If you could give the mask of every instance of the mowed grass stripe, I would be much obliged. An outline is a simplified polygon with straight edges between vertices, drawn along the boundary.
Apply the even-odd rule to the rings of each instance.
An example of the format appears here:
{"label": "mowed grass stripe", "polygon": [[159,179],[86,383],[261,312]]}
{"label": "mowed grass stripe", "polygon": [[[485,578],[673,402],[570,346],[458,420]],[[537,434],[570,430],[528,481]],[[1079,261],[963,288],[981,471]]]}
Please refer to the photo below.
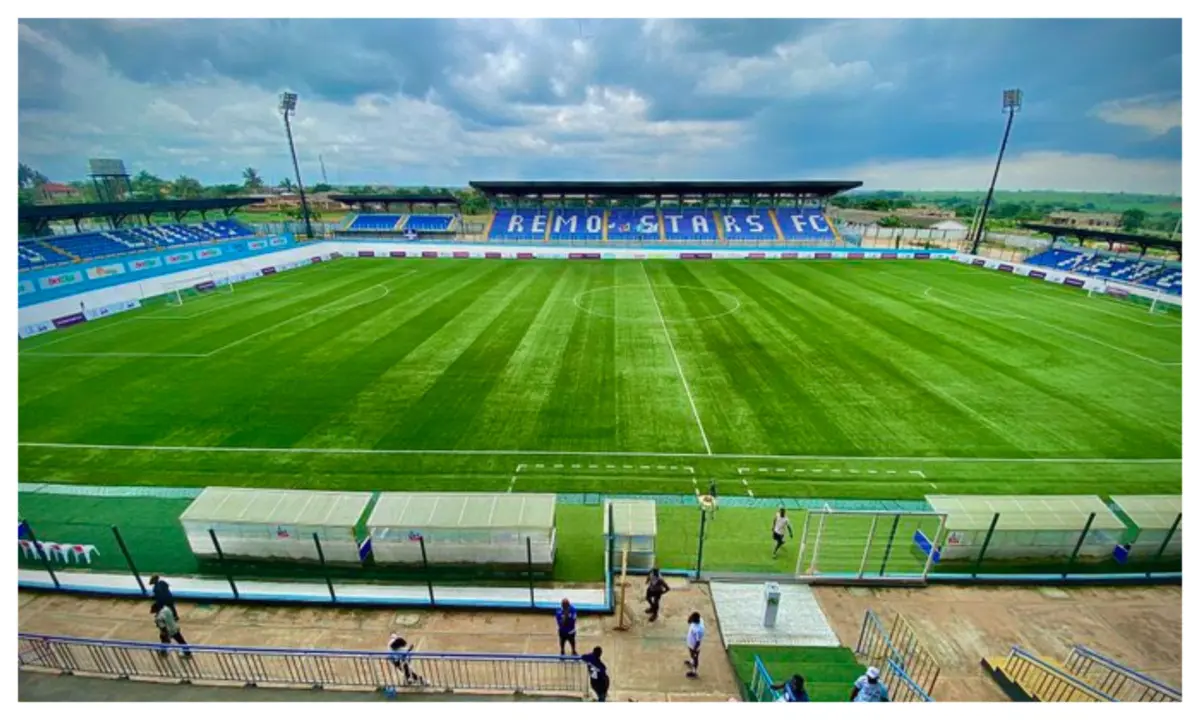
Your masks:
{"label": "mowed grass stripe", "polygon": [[[878,351],[879,344],[870,328],[856,326],[858,318],[844,316],[846,310],[807,287],[798,288],[769,272],[749,270],[749,266],[736,266],[724,271],[772,312],[779,325],[791,328],[794,335],[804,335],[813,346],[812,362],[837,369],[839,377],[826,381],[808,374],[797,377],[797,382],[823,382],[842,394],[836,402],[854,433],[858,451],[865,454],[880,446],[880,438],[909,447],[916,453],[942,454],[955,446],[957,434],[964,432],[964,419],[974,421],[961,407],[928,390],[924,385],[927,381],[906,362],[897,362],[896,355]],[[856,343],[838,342],[849,327],[855,328]]]}
{"label": "mowed grass stripe", "polygon": [[[475,303],[487,324],[463,334],[473,339],[438,375],[435,381],[416,402],[393,416],[390,428],[375,445],[379,447],[455,447],[460,443],[467,444],[466,430],[493,388],[506,364],[565,268],[561,266],[532,264],[525,266],[505,266],[505,294],[494,301],[481,300]],[[456,332],[447,332],[445,342],[454,342]]]}
{"label": "mowed grass stripe", "polygon": [[[1131,395],[1126,388],[1114,394],[1106,387],[1096,388],[1094,376],[1080,374],[1078,364],[1061,362],[1061,356],[1045,355],[1046,359],[1032,363],[1025,357],[1040,340],[988,316],[977,322],[964,321],[952,308],[930,304],[918,304],[910,307],[916,317],[934,315],[942,322],[959,324],[959,331],[951,336],[965,340],[946,344],[992,365],[1000,379],[993,381],[1019,413],[1041,413],[1040,435],[1055,434],[1058,442],[1067,445],[1074,443],[1079,454],[1093,453],[1095,448],[1125,443],[1132,437],[1143,437],[1147,429],[1177,436],[1180,430],[1178,417],[1163,416],[1155,407],[1160,403],[1146,403],[1156,396],[1169,403],[1172,393],[1153,388],[1140,395]],[[1079,421],[1109,430],[1104,436],[1089,440],[1078,435]],[[904,290],[882,286],[873,287],[869,292],[900,299],[904,297]],[[975,341],[972,335],[993,339],[990,351],[983,340]],[[1007,378],[1019,383],[1021,387],[1005,386]],[[1047,353],[1047,347],[1043,344],[1040,351]]]}
{"label": "mowed grass stripe", "polygon": [[[988,349],[981,327],[960,324],[958,320],[941,317],[927,305],[911,305],[869,283],[858,285],[832,276],[829,292],[844,298],[855,297],[872,309],[860,315],[864,320],[895,340],[898,353],[908,350],[922,354],[926,363],[941,364],[936,383],[955,381],[953,387],[966,397],[972,408],[991,430],[1000,431],[1000,426],[989,418],[1020,416],[1027,422],[1018,427],[1027,428],[1024,435],[1014,436],[1017,427],[1004,425],[1005,440],[1010,446],[1023,447],[1034,454],[1061,452],[1083,456],[1095,455],[1095,448],[1121,441],[1127,429],[1113,428],[1114,422],[1095,415],[1096,411],[1085,398],[1070,398],[1064,394],[1064,385],[1043,382],[1021,368],[1023,351],[1019,338],[1013,337],[1010,345],[997,344]],[[980,384],[993,388],[995,392],[982,396],[974,391]],[[1063,378],[1067,386],[1076,378]],[[1064,429],[1070,429],[1066,435],[1057,434]]]}

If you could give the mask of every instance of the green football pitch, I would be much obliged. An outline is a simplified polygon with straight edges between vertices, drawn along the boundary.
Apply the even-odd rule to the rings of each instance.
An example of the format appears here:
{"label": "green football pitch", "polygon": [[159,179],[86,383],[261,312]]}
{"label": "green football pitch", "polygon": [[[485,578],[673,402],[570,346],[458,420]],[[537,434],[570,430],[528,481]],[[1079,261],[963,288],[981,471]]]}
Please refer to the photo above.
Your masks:
{"label": "green football pitch", "polygon": [[716,479],[725,496],[912,499],[931,493],[1177,493],[1181,491],[1181,318],[1033,280],[942,262],[617,261],[345,259],[239,284],[229,293],[185,297],[181,306],[162,303],[19,343],[19,479],[24,482],[191,486],[230,485],[332,489],[692,493]]}

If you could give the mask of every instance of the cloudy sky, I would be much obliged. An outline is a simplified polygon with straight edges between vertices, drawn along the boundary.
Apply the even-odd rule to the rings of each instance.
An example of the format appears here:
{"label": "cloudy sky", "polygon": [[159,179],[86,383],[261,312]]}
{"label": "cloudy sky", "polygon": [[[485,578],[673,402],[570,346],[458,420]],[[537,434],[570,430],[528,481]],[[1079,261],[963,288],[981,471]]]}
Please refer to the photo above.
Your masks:
{"label": "cloudy sky", "polygon": [[986,187],[1002,131],[1001,90],[1019,86],[1025,93],[1000,184],[1009,189],[1061,189],[1178,193],[1181,186],[1181,22],[1174,20],[909,20],[650,20],[375,20],[24,20],[19,23],[19,159],[57,181],[83,177],[88,157],[122,157],[133,172],[144,169],[169,179],[184,173],[210,183],[239,181],[241,167],[254,166],[272,183],[291,173],[276,96],[286,88],[301,95],[294,130],[305,181],[319,182],[318,154],[323,156],[330,182],[345,184],[461,185],[473,179],[856,179],[875,189],[969,189]]}

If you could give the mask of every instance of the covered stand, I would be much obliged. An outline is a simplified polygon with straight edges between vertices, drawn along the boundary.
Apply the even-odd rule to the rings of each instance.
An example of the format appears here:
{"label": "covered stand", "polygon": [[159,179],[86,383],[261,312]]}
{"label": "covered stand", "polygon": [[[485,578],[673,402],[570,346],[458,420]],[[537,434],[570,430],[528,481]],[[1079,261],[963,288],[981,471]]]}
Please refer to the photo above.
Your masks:
{"label": "covered stand", "polygon": [[[986,550],[986,559],[1066,559],[1070,557],[1084,529],[1088,528],[1087,535],[1079,549],[1078,559],[1106,560],[1124,535],[1126,526],[1098,496],[964,496],[930,495],[925,498],[934,511],[946,514],[946,532],[940,555],[943,561],[972,560],[978,557],[994,519],[996,524]],[[1094,512],[1096,516],[1088,527],[1089,518]]]}
{"label": "covered stand", "polygon": [[655,556],[657,528],[656,505],[653,500],[613,500],[605,502],[604,531],[606,539],[612,536],[612,568],[622,568],[622,553],[628,545],[629,550],[627,569],[648,570],[656,566]]}
{"label": "covered stand", "polygon": [[208,531],[214,531],[224,557],[254,560],[320,561],[313,538],[314,533],[320,538],[321,548],[327,563],[360,563],[355,529],[371,498],[371,492],[337,492],[209,487],[204,490],[179,517],[193,552],[199,558],[216,558],[218,554]]}
{"label": "covered stand", "polygon": [[382,564],[419,564],[423,562],[421,544],[423,539],[428,562],[432,565],[481,565],[524,566],[528,564],[527,539],[532,551],[532,562],[535,567],[548,570],[553,567],[556,539],[555,518],[556,496],[551,494],[382,493],[367,522],[375,562]]}

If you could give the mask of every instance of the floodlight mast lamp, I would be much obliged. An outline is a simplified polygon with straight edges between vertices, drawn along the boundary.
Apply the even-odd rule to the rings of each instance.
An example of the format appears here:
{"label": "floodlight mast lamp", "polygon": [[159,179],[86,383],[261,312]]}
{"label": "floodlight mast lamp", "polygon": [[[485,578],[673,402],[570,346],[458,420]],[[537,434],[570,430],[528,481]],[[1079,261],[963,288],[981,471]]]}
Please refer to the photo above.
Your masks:
{"label": "floodlight mast lamp", "polygon": [[282,92],[280,99],[279,109],[284,121],[292,160],[301,201],[302,211],[307,236],[310,240],[314,238],[311,223],[310,214],[298,164],[290,123],[290,117],[296,110],[297,94],[290,92]]}
{"label": "floodlight mast lamp", "polygon": [[993,199],[995,187],[1012,126],[1015,114],[1021,107],[1024,93],[1019,89],[1004,90],[1002,110],[1008,113],[1008,117],[993,176],[983,206],[979,223],[975,232],[971,253],[976,254],[983,238],[987,216]]}

